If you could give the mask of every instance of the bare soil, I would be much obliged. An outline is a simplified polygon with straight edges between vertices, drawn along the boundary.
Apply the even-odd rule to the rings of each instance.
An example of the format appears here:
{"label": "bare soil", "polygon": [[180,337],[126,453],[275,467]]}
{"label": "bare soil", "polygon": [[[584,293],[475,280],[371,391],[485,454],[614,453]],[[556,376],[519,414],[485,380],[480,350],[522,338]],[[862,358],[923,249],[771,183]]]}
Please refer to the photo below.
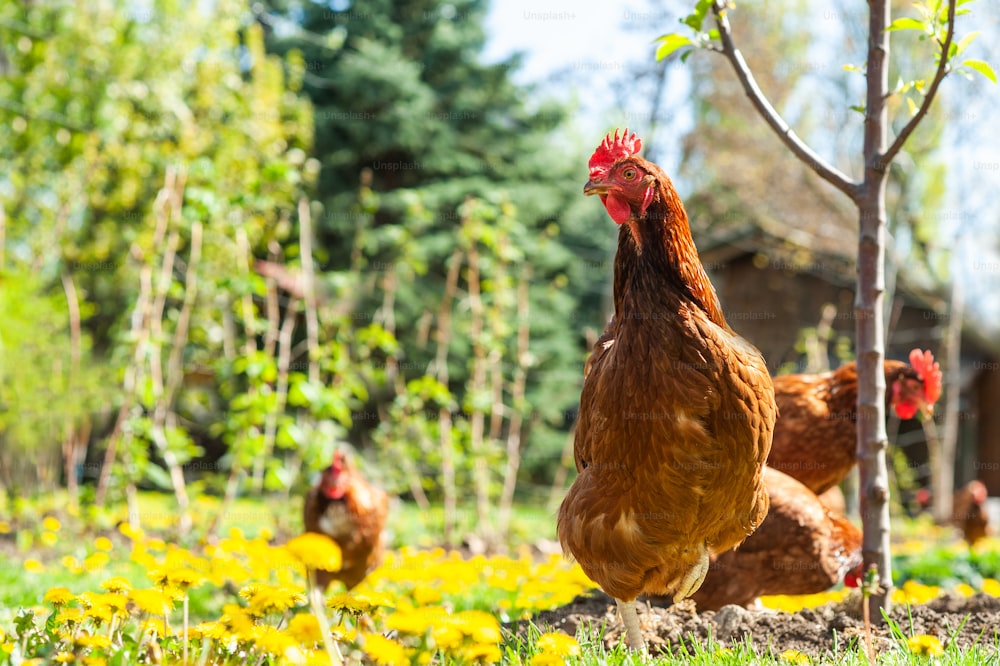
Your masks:
{"label": "bare soil", "polygon": [[[863,624],[859,594],[841,603],[789,613],[766,610],[749,610],[736,606],[727,606],[717,611],[697,612],[685,604],[665,608],[638,604],[641,624],[648,646],[653,654],[670,650],[675,654],[681,646],[695,640],[704,645],[710,637],[723,646],[731,646],[736,642],[750,641],[760,655],[770,651],[774,654],[793,649],[815,658],[844,653],[855,645],[863,646]],[[924,605],[895,607],[889,614],[906,636],[926,634],[937,637],[945,647],[954,642],[963,650],[977,644],[987,647],[1000,645],[1000,598],[982,594],[969,597],[948,595],[940,597]],[[623,630],[614,601],[600,591],[578,597],[566,606],[538,614],[531,622],[544,631],[558,630],[573,636],[580,625],[588,625],[603,632],[604,640],[609,649],[624,639]],[[886,622],[873,625],[873,639],[877,651],[882,652],[897,642]]]}

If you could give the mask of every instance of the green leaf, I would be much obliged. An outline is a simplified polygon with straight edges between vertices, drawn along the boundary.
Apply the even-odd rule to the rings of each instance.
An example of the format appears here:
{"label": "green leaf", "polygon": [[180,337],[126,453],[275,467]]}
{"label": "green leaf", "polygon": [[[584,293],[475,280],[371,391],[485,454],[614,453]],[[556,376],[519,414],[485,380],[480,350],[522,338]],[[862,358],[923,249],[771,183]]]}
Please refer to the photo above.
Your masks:
{"label": "green leaf", "polygon": [[958,42],[954,51],[953,55],[960,55],[976,38],[981,33],[978,31],[974,31],[965,36]]}
{"label": "green leaf", "polygon": [[657,61],[661,61],[677,50],[686,46],[692,45],[691,39],[683,35],[675,33],[662,36],[657,40],[660,44],[656,51],[656,57]]}
{"label": "green leaf", "polygon": [[905,17],[897,19],[890,24],[886,29],[887,32],[891,31],[906,30],[918,30],[923,32],[927,32],[927,24],[912,18]]}
{"label": "green leaf", "polygon": [[975,71],[981,74],[995,84],[997,83],[997,78],[996,74],[992,68],[987,62],[975,59],[967,59],[961,65],[962,67],[966,67]]}
{"label": "green leaf", "polygon": [[681,22],[687,25],[697,32],[701,31],[704,20],[712,3],[715,0],[699,0],[691,14],[681,20]]}

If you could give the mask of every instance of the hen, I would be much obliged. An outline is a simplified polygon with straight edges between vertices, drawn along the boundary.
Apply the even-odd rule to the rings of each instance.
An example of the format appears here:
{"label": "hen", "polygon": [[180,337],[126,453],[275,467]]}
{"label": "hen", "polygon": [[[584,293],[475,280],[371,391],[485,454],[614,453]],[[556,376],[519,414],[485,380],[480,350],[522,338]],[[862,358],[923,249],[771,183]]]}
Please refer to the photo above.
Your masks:
{"label": "hen", "polygon": [[[955,491],[953,498],[951,524],[958,528],[962,533],[964,539],[970,547],[993,532],[992,528],[989,524],[989,517],[986,505],[988,498],[988,492],[985,484],[978,480],[974,480]],[[925,488],[921,488],[916,493],[916,500],[922,509],[929,509],[931,505],[931,492]]]}
{"label": "hen", "polygon": [[[775,426],[772,444],[767,464],[800,481],[817,494],[821,494],[842,481],[856,464],[857,380],[856,364],[852,362],[830,372],[813,375],[794,374],[775,377],[773,383],[780,416]],[[918,415],[930,416],[941,391],[941,372],[930,351],[925,352],[915,349],[910,353],[910,365],[894,360],[885,360],[886,403],[902,421]]]}
{"label": "hen", "polygon": [[794,479],[776,470],[765,468],[764,481],[770,500],[770,509],[762,524],[739,548],[715,556],[703,585],[692,597],[699,610],[717,610],[728,603],[751,607],[760,595],[820,593],[843,580],[853,587],[862,570],[862,532],[845,517],[827,509],[812,491]]}
{"label": "hen", "polygon": [[776,413],[770,376],[758,350],[729,329],[714,289],[701,264],[689,228],[686,212],[667,175],[657,166],[637,156],[642,141],[627,133],[608,135],[589,160],[590,178],[583,193],[599,196],[620,231],[614,267],[614,317],[586,368],[574,444],[577,476],[559,509],[557,529],[564,552],[575,558],[586,574],[616,599],[631,649],[645,649],[634,604],[639,594],[670,594],[678,601],[698,590],[708,570],[710,553],[730,550],[752,534],[767,514],[768,502],[762,476]]}
{"label": "hen", "polygon": [[384,550],[383,532],[388,515],[389,501],[386,493],[370,484],[358,473],[342,451],[336,450],[331,465],[323,471],[320,481],[306,495],[304,507],[304,524],[306,531],[323,534],[334,540],[341,549],[342,567],[340,571],[330,572],[319,570],[315,571],[317,587],[324,591],[333,580],[342,581],[348,590],[356,586],[380,563]]}

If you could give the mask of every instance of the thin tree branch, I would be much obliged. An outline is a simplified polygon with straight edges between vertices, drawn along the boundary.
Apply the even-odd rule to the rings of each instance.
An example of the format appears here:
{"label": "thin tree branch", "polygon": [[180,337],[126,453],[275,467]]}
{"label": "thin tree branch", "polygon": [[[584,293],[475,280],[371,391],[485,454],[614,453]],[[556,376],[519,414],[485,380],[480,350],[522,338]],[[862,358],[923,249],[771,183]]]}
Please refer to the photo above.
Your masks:
{"label": "thin tree branch", "polygon": [[714,0],[712,8],[722,45],[720,52],[729,60],[746,94],[757,111],[788,148],[822,178],[854,200],[856,200],[860,184],[827,162],[799,138],[771,104],[757,84],[754,77],[741,53],[734,44],[724,2],[720,0]]}
{"label": "thin tree branch", "polygon": [[926,95],[917,111],[899,133],[880,161],[887,168],[901,149],[911,134],[927,113],[936,95],[940,84],[949,72],[948,67],[950,47],[954,36],[954,25],[957,0],[948,0],[948,13],[947,30],[944,42],[941,45],[941,51],[937,70]]}

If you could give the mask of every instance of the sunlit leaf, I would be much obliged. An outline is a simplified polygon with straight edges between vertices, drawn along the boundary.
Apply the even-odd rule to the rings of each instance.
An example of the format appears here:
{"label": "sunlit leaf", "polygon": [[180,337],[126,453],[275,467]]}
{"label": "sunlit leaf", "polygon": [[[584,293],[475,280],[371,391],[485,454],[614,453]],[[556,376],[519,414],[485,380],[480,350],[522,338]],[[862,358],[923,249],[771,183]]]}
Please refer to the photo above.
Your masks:
{"label": "sunlit leaf", "polygon": [[677,50],[686,46],[690,46],[693,44],[690,38],[676,33],[672,33],[661,37],[657,40],[661,44],[657,47],[656,54],[656,59],[659,61],[664,59]]}
{"label": "sunlit leaf", "polygon": [[928,27],[925,23],[915,19],[907,17],[894,20],[886,29],[887,32],[891,31],[908,30],[918,30],[923,32],[927,32]]}
{"label": "sunlit leaf", "polygon": [[997,83],[997,77],[992,67],[984,61],[973,59],[969,59],[962,62],[961,66],[971,69],[981,74],[995,84]]}

